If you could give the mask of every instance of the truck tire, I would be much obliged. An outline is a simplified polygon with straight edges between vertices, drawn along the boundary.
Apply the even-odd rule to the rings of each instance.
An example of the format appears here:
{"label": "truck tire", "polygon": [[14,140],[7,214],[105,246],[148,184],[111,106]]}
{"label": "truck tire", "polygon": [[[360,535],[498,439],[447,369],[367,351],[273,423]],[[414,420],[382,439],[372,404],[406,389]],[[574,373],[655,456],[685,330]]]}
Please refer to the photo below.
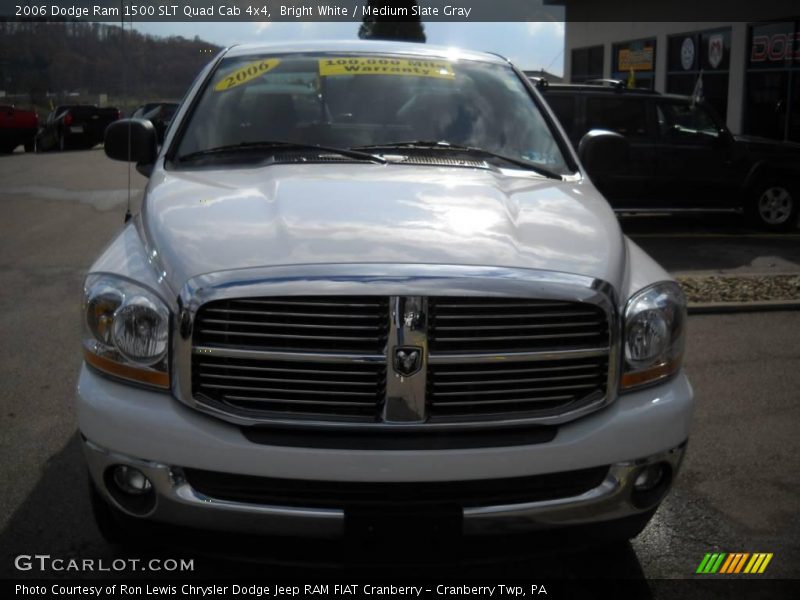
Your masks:
{"label": "truck tire", "polygon": [[748,210],[751,220],[762,229],[773,231],[787,231],[797,226],[798,214],[798,208],[800,204],[800,196],[797,191],[797,185],[778,179],[769,179],[758,183],[752,190]]}
{"label": "truck tire", "polygon": [[29,153],[36,152],[36,139],[32,139],[27,141],[24,144],[24,149],[26,153]]}

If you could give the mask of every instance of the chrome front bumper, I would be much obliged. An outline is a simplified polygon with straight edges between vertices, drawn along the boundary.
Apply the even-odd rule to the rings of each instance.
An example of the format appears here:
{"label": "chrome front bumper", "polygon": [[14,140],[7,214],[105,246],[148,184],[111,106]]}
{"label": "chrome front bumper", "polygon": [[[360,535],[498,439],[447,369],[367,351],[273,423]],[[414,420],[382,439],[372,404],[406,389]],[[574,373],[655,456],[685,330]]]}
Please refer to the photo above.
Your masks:
{"label": "chrome front bumper", "polygon": [[[343,510],[262,505],[227,501],[204,496],[190,486],[179,467],[139,459],[109,451],[88,440],[84,440],[84,450],[92,479],[100,492],[110,504],[132,516],[196,528],[245,533],[335,538],[344,535],[345,514]],[[631,500],[634,481],[643,466],[663,461],[670,465],[673,480],[677,473],[686,447],[685,443],[665,452],[639,459],[612,464],[604,481],[598,486],[578,496],[510,505],[469,507],[463,510],[463,534],[468,535],[505,534],[611,521],[645,512],[657,505],[636,507]],[[109,493],[104,481],[107,468],[120,464],[136,467],[151,480],[156,496],[154,508],[145,514],[135,515],[125,510]]]}

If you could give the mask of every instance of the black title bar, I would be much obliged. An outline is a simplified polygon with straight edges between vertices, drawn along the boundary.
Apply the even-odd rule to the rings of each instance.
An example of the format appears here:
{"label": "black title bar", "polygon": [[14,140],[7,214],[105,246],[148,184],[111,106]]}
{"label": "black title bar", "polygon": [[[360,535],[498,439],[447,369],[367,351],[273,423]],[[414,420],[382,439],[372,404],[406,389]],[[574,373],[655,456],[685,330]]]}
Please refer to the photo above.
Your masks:
{"label": "black title bar", "polygon": [[67,577],[60,580],[5,580],[3,584],[4,598],[57,598],[61,600],[85,598],[101,598],[105,600],[150,597],[170,598],[259,599],[311,600],[395,600],[418,598],[428,600],[466,600],[567,599],[634,598],[638,600],[661,598],[697,599],[722,598],[733,600],[759,597],[772,600],[795,599],[800,591],[800,581],[755,578],[660,580],[577,579],[573,580],[524,580],[484,581],[471,578],[443,581],[341,581],[254,580],[250,579],[214,580],[147,580],[101,579],[89,580]]}
{"label": "black title bar", "polygon": [[544,21],[605,22],[675,21],[692,22],[747,22],[800,17],[800,6],[796,0],[703,0],[637,1],[623,0],[309,0],[0,0],[0,21],[28,20],[98,22],[145,21],[198,22],[204,21],[225,22],[268,21],[279,22],[349,22],[361,21],[366,18],[397,21],[411,20],[457,22],[521,22]]}

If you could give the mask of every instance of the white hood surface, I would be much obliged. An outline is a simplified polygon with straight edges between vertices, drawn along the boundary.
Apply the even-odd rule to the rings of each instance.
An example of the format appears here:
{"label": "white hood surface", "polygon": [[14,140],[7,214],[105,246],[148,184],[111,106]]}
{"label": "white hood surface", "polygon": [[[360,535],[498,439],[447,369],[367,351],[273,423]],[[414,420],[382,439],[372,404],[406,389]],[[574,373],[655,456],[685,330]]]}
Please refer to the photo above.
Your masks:
{"label": "white hood surface", "polygon": [[178,289],[191,277],[207,273],[252,267],[339,263],[416,263],[534,268],[591,276],[607,281],[619,290],[624,264],[624,239],[614,214],[589,181],[562,182],[519,171],[398,165],[354,164],[303,164],[174,171],[156,170],[143,215],[148,245],[157,250],[170,282]]}

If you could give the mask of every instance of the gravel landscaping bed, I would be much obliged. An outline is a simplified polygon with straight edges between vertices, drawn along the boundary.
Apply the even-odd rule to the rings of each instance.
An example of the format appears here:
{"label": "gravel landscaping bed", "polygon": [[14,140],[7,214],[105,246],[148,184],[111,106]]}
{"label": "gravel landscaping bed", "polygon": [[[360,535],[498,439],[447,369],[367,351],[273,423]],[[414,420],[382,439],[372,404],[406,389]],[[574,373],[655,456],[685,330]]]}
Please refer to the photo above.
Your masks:
{"label": "gravel landscaping bed", "polygon": [[676,277],[683,289],[690,304],[705,303],[729,303],[780,301],[800,301],[800,275],[737,276],[718,276],[714,275],[700,276],[685,275]]}

